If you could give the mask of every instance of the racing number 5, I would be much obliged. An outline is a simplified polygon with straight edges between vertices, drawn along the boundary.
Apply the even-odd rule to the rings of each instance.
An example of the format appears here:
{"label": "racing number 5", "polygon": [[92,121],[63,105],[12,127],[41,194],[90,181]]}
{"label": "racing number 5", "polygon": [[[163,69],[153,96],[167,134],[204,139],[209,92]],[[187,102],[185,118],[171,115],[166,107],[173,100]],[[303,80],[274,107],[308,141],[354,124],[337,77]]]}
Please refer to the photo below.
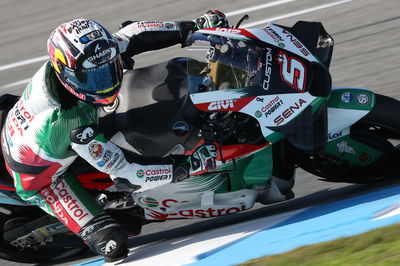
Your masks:
{"label": "racing number 5", "polygon": [[303,62],[294,57],[290,57],[284,52],[280,51],[278,54],[278,62],[280,66],[280,73],[282,80],[286,83],[291,87],[302,93],[304,92],[306,83],[306,68]]}

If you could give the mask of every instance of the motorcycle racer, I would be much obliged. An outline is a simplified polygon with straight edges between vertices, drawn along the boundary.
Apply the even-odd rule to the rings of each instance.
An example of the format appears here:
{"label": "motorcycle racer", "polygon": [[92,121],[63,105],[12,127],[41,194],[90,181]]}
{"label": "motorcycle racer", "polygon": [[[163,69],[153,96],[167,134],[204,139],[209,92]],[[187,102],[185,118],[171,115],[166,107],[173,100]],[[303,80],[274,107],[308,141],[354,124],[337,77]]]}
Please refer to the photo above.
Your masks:
{"label": "motorcycle racer", "polygon": [[[76,19],[61,25],[52,32],[47,44],[50,60],[43,65],[33,77],[19,100],[9,112],[1,134],[2,149],[7,169],[13,177],[17,193],[25,201],[37,205],[50,214],[58,218],[68,228],[84,240],[91,250],[105,257],[106,261],[116,261],[127,255],[127,233],[114,219],[100,208],[72,174],[68,173],[68,168],[79,155],[98,170],[109,174],[117,188],[144,191],[167,183],[181,181],[191,175],[199,174],[215,168],[216,151],[213,145],[201,145],[191,156],[175,156],[149,161],[146,165],[127,161],[122,150],[104,137],[98,125],[99,107],[112,104],[118,96],[123,74],[123,63],[128,62],[132,56],[147,51],[164,48],[175,44],[190,45],[185,40],[194,31],[201,28],[228,25],[225,15],[218,11],[209,11],[197,20],[176,22],[142,21],[130,22],[113,35],[97,22],[86,19]],[[158,173],[163,173],[164,178],[154,178]]]}

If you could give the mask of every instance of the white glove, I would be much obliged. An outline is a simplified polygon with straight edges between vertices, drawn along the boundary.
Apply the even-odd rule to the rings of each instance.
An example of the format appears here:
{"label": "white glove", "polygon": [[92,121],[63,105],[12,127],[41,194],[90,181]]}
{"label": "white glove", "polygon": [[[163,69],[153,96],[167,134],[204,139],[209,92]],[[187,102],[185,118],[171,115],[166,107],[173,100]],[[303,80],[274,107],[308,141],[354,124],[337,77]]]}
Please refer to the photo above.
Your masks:
{"label": "white glove", "polygon": [[188,159],[190,164],[190,175],[199,175],[216,168],[216,162],[217,154],[215,145],[201,145],[190,155]]}

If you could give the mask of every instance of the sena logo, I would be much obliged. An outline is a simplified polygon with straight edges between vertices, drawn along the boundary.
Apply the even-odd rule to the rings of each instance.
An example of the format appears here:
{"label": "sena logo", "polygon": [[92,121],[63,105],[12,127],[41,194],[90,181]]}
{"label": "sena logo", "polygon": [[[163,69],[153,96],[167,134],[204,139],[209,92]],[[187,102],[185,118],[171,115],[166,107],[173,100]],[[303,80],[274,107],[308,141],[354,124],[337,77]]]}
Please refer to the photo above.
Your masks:
{"label": "sena logo", "polygon": [[217,110],[224,110],[235,107],[234,106],[234,100],[230,99],[232,100],[225,100],[213,102],[210,103],[208,107],[208,110],[212,111]]}
{"label": "sena logo", "polygon": [[286,109],[279,115],[274,119],[274,123],[277,125],[279,125],[284,122],[284,121],[290,117],[305,104],[308,102],[304,101],[306,100],[300,99],[295,104]]}
{"label": "sena logo", "polygon": [[298,48],[301,53],[305,56],[311,55],[310,54],[308,50],[307,50],[303,44],[294,37],[291,33],[284,29],[283,29],[282,33],[286,35],[286,36],[293,44],[296,48]]}

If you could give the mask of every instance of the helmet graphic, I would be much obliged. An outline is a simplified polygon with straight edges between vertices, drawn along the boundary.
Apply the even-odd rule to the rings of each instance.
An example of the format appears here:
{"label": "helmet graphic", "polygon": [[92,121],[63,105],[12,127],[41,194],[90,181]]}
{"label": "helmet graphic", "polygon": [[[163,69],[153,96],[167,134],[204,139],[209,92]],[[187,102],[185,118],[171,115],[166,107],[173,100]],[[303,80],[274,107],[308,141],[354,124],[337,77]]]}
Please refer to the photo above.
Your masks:
{"label": "helmet graphic", "polygon": [[103,106],[111,104],[116,98],[119,92],[123,73],[122,68],[122,64],[117,43],[109,32],[97,22],[86,19],[77,19],[63,24],[53,31],[48,41],[48,51],[52,65],[58,78],[67,90],[82,101],[95,105],[99,105]]}
{"label": "helmet graphic", "polygon": [[219,27],[228,28],[229,26],[228,21],[224,13],[221,12],[217,10],[208,10],[207,13],[202,16],[195,21],[200,29],[207,28],[212,28]]}

